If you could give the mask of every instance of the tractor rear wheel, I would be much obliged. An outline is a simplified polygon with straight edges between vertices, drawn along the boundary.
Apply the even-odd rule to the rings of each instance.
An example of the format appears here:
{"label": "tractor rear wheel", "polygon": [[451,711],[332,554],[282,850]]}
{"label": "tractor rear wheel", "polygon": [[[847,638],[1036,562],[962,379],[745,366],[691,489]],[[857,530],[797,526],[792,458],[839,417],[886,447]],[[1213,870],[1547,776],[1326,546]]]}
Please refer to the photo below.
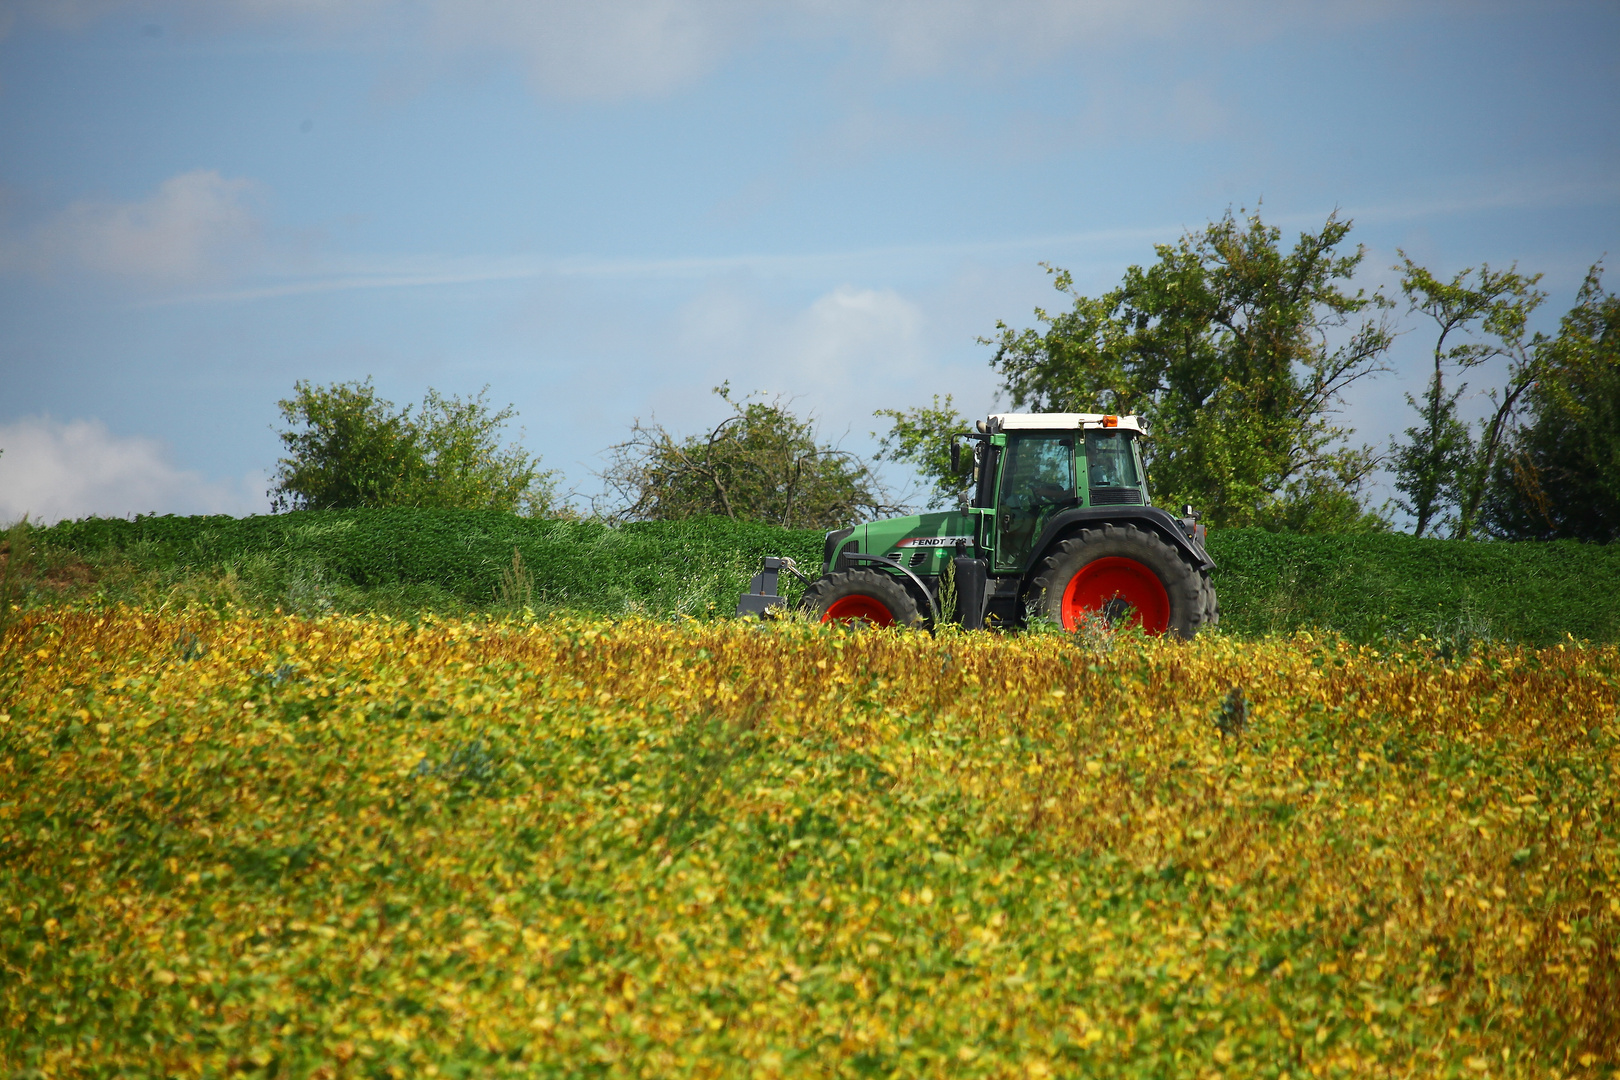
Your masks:
{"label": "tractor rear wheel", "polygon": [[1218,598],[1212,581],[1205,577],[1203,582],[1204,596],[1204,616],[1202,626],[1207,627],[1213,627],[1218,625],[1220,611]]}
{"label": "tractor rear wheel", "polygon": [[877,626],[914,626],[922,621],[918,605],[913,597],[894,576],[879,571],[852,570],[823,576],[808,587],[803,598],[804,608],[822,622],[865,623]]}
{"label": "tractor rear wheel", "polygon": [[1031,597],[1036,611],[1072,631],[1088,618],[1101,617],[1111,624],[1126,617],[1150,634],[1172,633],[1183,639],[1191,639],[1201,626],[1214,623],[1218,611],[1213,588],[1203,573],[1159,534],[1130,525],[1110,524],[1085,530],[1056,546],[1042,563],[1033,584]]}

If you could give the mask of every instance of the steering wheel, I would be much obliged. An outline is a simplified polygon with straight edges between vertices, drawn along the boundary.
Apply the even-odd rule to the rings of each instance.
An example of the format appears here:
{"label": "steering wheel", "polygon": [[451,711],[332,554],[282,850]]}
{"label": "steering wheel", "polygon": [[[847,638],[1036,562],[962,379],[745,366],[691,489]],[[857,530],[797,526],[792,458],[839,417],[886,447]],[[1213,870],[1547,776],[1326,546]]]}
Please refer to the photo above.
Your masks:
{"label": "steering wheel", "polygon": [[1031,489],[1031,493],[1035,498],[1049,502],[1061,502],[1073,499],[1074,495],[1069,488],[1055,484],[1038,484]]}

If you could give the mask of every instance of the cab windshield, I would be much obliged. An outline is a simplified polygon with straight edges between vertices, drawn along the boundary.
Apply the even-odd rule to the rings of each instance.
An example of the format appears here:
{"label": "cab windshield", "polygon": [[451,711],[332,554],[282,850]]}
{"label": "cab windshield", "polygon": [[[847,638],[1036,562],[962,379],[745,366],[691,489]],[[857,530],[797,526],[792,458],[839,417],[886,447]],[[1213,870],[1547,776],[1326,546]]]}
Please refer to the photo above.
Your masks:
{"label": "cab windshield", "polygon": [[1094,488],[1138,488],[1140,481],[1130,436],[1116,431],[1103,430],[1085,432],[1085,453],[1089,487]]}

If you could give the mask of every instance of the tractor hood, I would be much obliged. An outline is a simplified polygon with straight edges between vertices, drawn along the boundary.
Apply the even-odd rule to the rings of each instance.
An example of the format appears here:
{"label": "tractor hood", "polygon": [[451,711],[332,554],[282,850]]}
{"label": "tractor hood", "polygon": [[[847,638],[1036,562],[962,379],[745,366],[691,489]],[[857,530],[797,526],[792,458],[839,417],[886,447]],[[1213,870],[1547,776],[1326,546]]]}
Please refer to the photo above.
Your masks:
{"label": "tractor hood", "polygon": [[855,549],[864,553],[890,556],[920,575],[937,574],[957,551],[958,543],[964,544],[971,550],[975,542],[975,520],[973,515],[956,512],[935,512],[876,521],[856,527],[851,534]]}

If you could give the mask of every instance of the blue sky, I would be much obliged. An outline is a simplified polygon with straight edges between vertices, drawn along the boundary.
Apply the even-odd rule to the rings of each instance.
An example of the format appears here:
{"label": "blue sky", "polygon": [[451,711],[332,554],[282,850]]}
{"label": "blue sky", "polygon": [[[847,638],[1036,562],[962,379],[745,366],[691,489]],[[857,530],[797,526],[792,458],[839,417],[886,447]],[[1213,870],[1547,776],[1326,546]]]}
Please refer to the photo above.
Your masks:
{"label": "blue sky", "polygon": [[[998,386],[978,337],[1058,303],[1039,261],[1070,267],[1082,292],[1102,291],[1164,243],[1234,207],[1255,206],[1291,235],[1340,210],[1368,249],[1363,285],[1390,287],[1397,247],[1444,275],[1484,262],[1545,273],[1542,328],[1552,329],[1590,263],[1620,254],[1620,5],[1606,3],[1226,3],[1015,0],[539,3],[510,0],[220,0],[161,3],[0,0],[0,518],[266,509],[265,477],[278,455],[276,402],[295,382],[371,378],[395,402],[480,389],[519,410],[526,444],[586,497],[604,451],[639,417],[690,432],[720,416],[711,386],[791,395],[849,449],[870,450],[873,412],[951,393],[969,414],[991,410]],[[1408,424],[1402,393],[1420,388],[1429,332],[1409,316],[1389,375],[1358,387],[1344,414],[1360,440],[1381,445]]]}

